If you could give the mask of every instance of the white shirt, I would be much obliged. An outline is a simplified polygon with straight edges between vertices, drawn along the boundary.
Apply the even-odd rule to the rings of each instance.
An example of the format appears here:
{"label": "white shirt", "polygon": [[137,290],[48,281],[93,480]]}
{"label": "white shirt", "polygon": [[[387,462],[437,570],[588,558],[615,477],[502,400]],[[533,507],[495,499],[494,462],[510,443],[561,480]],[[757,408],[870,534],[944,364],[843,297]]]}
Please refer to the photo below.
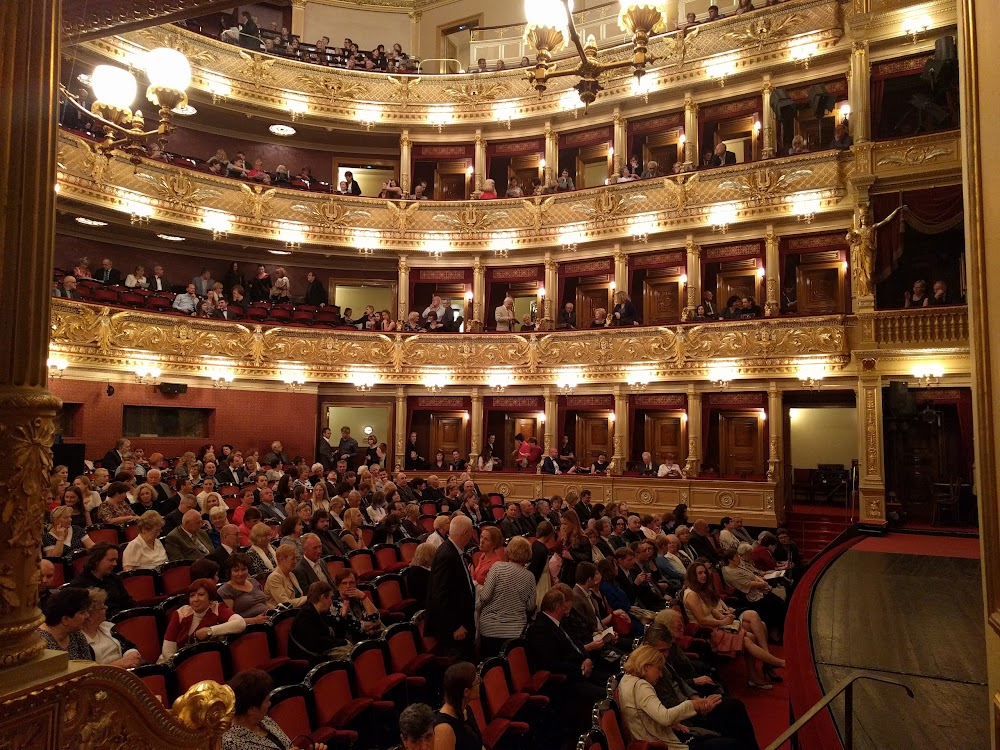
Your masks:
{"label": "white shirt", "polygon": [[502,305],[495,309],[496,331],[510,332],[512,324],[515,320],[515,313],[513,309],[508,309],[506,306]]}
{"label": "white shirt", "polygon": [[678,464],[674,463],[669,464],[665,463],[661,464],[657,472],[657,477],[665,477],[671,474],[675,474],[676,476],[680,476],[681,470]]}
{"label": "white shirt", "polygon": [[87,641],[93,649],[95,656],[95,661],[100,664],[109,664],[122,658],[125,654],[134,653],[139,654],[135,648],[123,653],[120,642],[112,636],[112,623],[105,621],[99,625],[97,634],[93,637],[84,632]]}
{"label": "white shirt", "polygon": [[137,568],[142,569],[152,569],[167,562],[168,557],[164,547],[159,539],[154,539],[152,550],[140,535],[127,544],[123,554],[122,564],[125,569]]}
{"label": "white shirt", "polygon": [[427,536],[426,542],[432,545],[436,549],[443,543],[444,537],[436,531]]}

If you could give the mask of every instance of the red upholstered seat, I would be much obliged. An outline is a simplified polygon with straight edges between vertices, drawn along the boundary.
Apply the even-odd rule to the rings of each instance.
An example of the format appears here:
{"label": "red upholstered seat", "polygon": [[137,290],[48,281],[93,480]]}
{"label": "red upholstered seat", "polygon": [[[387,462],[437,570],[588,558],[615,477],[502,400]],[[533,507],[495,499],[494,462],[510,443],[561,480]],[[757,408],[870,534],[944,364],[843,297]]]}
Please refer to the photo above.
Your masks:
{"label": "red upholstered seat", "polygon": [[409,565],[415,553],[416,549],[419,545],[419,541],[412,539],[407,539],[397,544],[401,560],[408,565]]}
{"label": "red upholstered seat", "polygon": [[95,544],[105,542],[117,546],[122,542],[122,536],[121,529],[118,525],[110,524],[98,524],[86,527],[86,533]]}
{"label": "red upholstered seat", "polygon": [[271,627],[267,624],[248,625],[246,630],[242,633],[229,638],[230,654],[234,673],[254,668],[272,672],[289,664],[291,660],[286,656],[279,656],[272,652],[271,637]]}
{"label": "red upholstered seat", "polygon": [[305,736],[313,741],[329,745],[348,746],[357,740],[357,732],[343,731],[330,727],[318,726],[315,722],[315,707],[312,693],[302,683],[276,689],[269,694],[271,703],[267,715],[273,719],[290,738]]}
{"label": "red upholstered seat", "polygon": [[164,597],[157,594],[157,575],[153,570],[143,569],[137,569],[121,573],[119,577],[122,583],[132,598],[141,605],[154,605],[162,601]]}
{"label": "red upholstered seat", "polygon": [[297,612],[294,608],[279,613],[272,618],[270,624],[273,629],[275,653],[279,656],[284,657],[289,657],[288,649],[289,633]]}
{"label": "red upholstered seat", "polygon": [[113,629],[134,645],[141,655],[144,662],[151,664],[156,662],[160,655],[162,650],[163,621],[161,611],[151,607],[138,607],[119,612],[111,618]]}
{"label": "red upholstered seat", "polygon": [[487,714],[490,718],[514,719],[529,708],[542,707],[548,704],[548,699],[544,696],[532,696],[526,693],[511,693],[506,674],[503,661],[497,657],[486,661],[481,668],[480,673]]}
{"label": "red upholstered seat", "polygon": [[164,664],[146,664],[131,670],[161,702],[166,708],[172,704],[173,691],[172,687],[173,681],[173,675],[170,667]]}
{"label": "red upholstered seat", "polygon": [[357,646],[351,654],[351,661],[357,681],[358,690],[361,695],[376,700],[405,700],[405,692],[408,676],[397,672],[389,673],[386,667],[386,659],[380,641],[368,641]]}
{"label": "red upholstered seat", "polygon": [[174,670],[178,694],[182,694],[199,682],[206,680],[212,680],[220,684],[225,682],[229,671],[226,646],[220,642],[206,641],[182,648],[171,660]]}
{"label": "red upholstered seat", "polygon": [[374,580],[373,585],[375,593],[376,604],[380,610],[385,610],[391,615],[397,615],[407,618],[416,610],[418,603],[415,599],[404,597],[402,581],[398,573],[387,573]]}
{"label": "red upholstered seat", "polygon": [[167,596],[186,593],[191,581],[190,571],[191,561],[179,560],[166,563],[160,570],[160,593]]}
{"label": "red upholstered seat", "polygon": [[317,724],[340,729],[346,729],[359,720],[372,708],[375,702],[371,697],[355,697],[351,683],[350,666],[347,662],[326,662],[313,669],[306,678],[306,683],[312,690],[315,699]]}
{"label": "red upholstered seat", "polygon": [[507,660],[512,686],[515,691],[535,695],[541,693],[544,687],[557,684],[566,678],[562,675],[555,675],[545,670],[538,670],[532,674],[528,661],[523,641],[518,639],[508,642],[503,653]]}
{"label": "red upholstered seat", "polygon": [[322,558],[322,560],[327,569],[328,573],[333,580],[337,572],[346,568],[347,566],[347,560],[344,556],[329,555]]}
{"label": "red upholstered seat", "polygon": [[399,548],[396,544],[388,543],[375,545],[373,549],[376,559],[376,564],[379,568],[388,572],[398,572],[408,567],[408,563],[402,560]]}
{"label": "red upholstered seat", "polygon": [[359,580],[371,580],[386,572],[377,567],[375,555],[370,549],[358,549],[349,552],[347,558],[349,566],[354,572]]}

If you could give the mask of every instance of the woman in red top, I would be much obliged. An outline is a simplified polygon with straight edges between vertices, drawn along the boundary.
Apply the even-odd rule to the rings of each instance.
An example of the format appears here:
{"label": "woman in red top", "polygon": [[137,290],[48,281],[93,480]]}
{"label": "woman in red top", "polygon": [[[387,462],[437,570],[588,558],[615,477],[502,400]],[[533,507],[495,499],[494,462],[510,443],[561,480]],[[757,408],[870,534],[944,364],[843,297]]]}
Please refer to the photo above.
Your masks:
{"label": "woman in red top", "polygon": [[242,617],[233,613],[218,597],[215,584],[211,580],[203,578],[192,582],[188,588],[188,604],[180,607],[172,613],[166,631],[159,663],[167,661],[180,649],[190,644],[218,636],[237,634],[245,631],[246,623]]}
{"label": "woman in red top", "polygon": [[483,585],[490,568],[497,562],[506,561],[507,557],[503,543],[503,537],[499,529],[495,526],[487,526],[480,529],[480,555],[473,572],[473,579],[477,585]]}
{"label": "woman in red top", "polygon": [[485,179],[484,188],[480,195],[480,199],[483,200],[495,199],[498,197],[496,192],[495,181],[492,179]]}

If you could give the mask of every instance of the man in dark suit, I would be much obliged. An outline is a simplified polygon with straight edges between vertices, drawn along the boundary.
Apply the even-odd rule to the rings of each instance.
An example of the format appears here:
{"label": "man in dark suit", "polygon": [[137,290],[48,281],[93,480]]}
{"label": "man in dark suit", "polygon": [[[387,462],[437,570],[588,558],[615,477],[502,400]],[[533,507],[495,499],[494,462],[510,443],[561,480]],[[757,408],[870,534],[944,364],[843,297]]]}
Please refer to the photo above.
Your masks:
{"label": "man in dark suit", "polygon": [[328,660],[333,649],[347,645],[348,623],[348,599],[333,601],[333,588],[325,582],[318,581],[310,585],[306,594],[307,601],[298,611],[290,630],[288,646],[289,654],[293,659],[305,659],[313,663]]}
{"label": "man in dark suit", "polygon": [[120,285],[122,280],[121,272],[113,268],[112,262],[110,258],[104,258],[102,261],[102,269],[95,275],[95,279],[107,285]]}
{"label": "man in dark suit", "polygon": [[163,275],[163,270],[162,266],[158,265],[153,267],[153,274],[149,281],[149,290],[156,292],[165,292],[170,291],[170,285]]}
{"label": "man in dark suit", "polygon": [[703,294],[702,306],[704,307],[705,317],[713,319],[718,316],[718,312],[714,304],[714,296],[712,291],[706,290]]}
{"label": "man in dark suit", "polygon": [[197,498],[192,494],[181,495],[175,509],[164,516],[164,524],[163,533],[168,534],[181,525],[184,514],[188,511],[197,507]]}
{"label": "man in dark suit", "polygon": [[259,491],[260,503],[257,507],[260,511],[262,516],[262,520],[273,519],[282,521],[288,516],[282,504],[274,502],[274,491],[265,486],[265,488]]}
{"label": "man in dark suit", "polygon": [[303,549],[303,554],[296,567],[293,571],[301,587],[307,588],[316,581],[324,581],[333,587],[334,583],[321,559],[323,551],[323,546],[319,537],[311,532],[302,536],[300,541]]}
{"label": "man in dark suit", "polygon": [[594,673],[593,662],[561,626],[561,621],[572,607],[572,600],[567,598],[561,590],[551,589],[542,598],[539,614],[528,628],[525,635],[528,654],[534,668],[565,675],[567,679],[560,691],[567,697],[571,697],[581,704],[580,711],[588,718],[592,704],[604,697],[606,681],[601,673]]}
{"label": "man in dark suit", "polygon": [[233,485],[240,486],[246,482],[248,478],[247,472],[244,467],[244,460],[240,454],[233,454],[230,460],[221,470],[217,468],[216,478],[219,485]]}
{"label": "man in dark suit", "polygon": [[333,467],[333,448],[330,441],[332,433],[329,427],[324,427],[317,442],[316,457],[316,461],[322,464],[325,470],[328,471]]}
{"label": "man in dark suit", "polygon": [[202,530],[202,521],[201,514],[196,510],[192,509],[184,513],[180,527],[173,529],[165,538],[163,544],[170,561],[183,560],[195,561],[210,554],[214,551],[214,547],[206,531]]}
{"label": "man in dark suit", "polygon": [[715,148],[711,161],[709,165],[715,167],[736,164],[737,161],[735,153],[728,151],[725,143],[719,143]]}
{"label": "man in dark suit", "polygon": [[110,476],[114,476],[117,470],[121,465],[124,459],[123,458],[124,453],[128,452],[130,447],[130,441],[126,438],[120,438],[116,441],[114,450],[109,450],[102,459],[102,467],[108,470]]}
{"label": "man in dark suit", "polygon": [[357,196],[362,196],[362,191],[360,186],[353,178],[353,173],[347,170],[344,174],[344,181],[347,183],[346,194]]}
{"label": "man in dark suit", "polygon": [[226,524],[220,531],[220,545],[210,554],[205,557],[215,562],[219,565],[219,572],[220,580],[229,580],[228,561],[230,557],[239,548],[240,531],[238,526],[234,524]]}
{"label": "man in dark suit", "polygon": [[519,523],[520,519],[520,508],[516,502],[509,502],[506,507],[506,514],[499,525],[505,539],[509,539],[522,533],[522,530]]}
{"label": "man in dark suit", "polygon": [[176,508],[177,498],[173,497],[170,487],[162,481],[162,474],[159,469],[153,468],[148,471],[146,477],[146,483],[150,484],[157,493],[157,497],[152,508],[164,516]]}
{"label": "man in dark suit", "polygon": [[578,516],[580,523],[585,527],[592,516],[592,510],[591,501],[592,495],[590,489],[583,489],[580,493],[579,501],[573,507]]}
{"label": "man in dark suit", "polygon": [[467,516],[459,515],[451,521],[448,538],[440,544],[434,558],[431,569],[427,599],[425,627],[439,642],[442,652],[453,656],[458,659],[474,661],[475,627],[475,594],[474,585],[462,552],[472,535],[473,524]]}
{"label": "man in dark suit", "polygon": [[708,522],[703,519],[698,519],[693,524],[691,536],[689,541],[690,545],[699,557],[704,557],[714,563],[718,563],[720,559],[719,553],[711,536]]}
{"label": "man in dark suit", "polygon": [[627,527],[622,536],[628,545],[639,542],[645,539],[645,537],[641,530],[641,521],[640,516],[633,514],[627,518]]}

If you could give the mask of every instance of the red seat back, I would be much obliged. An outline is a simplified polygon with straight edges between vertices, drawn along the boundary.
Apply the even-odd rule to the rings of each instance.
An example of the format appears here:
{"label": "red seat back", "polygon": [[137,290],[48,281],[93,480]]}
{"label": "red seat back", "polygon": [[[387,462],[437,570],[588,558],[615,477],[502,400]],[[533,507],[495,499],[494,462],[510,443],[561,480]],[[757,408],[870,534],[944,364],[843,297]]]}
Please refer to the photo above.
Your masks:
{"label": "red seat back", "polygon": [[169,708],[170,704],[170,700],[167,687],[166,676],[160,673],[154,673],[141,676],[140,679],[160,701],[165,708]]}
{"label": "red seat back", "polygon": [[417,540],[408,539],[398,543],[398,548],[401,560],[409,564],[411,562],[419,543]]}
{"label": "red seat back", "polygon": [[318,725],[330,726],[333,719],[344,707],[354,699],[350,682],[350,675],[347,669],[343,668],[329,670],[324,674],[311,682],[316,710],[316,720]]}
{"label": "red seat back", "polygon": [[427,533],[432,533],[434,530],[434,526],[435,516],[431,515],[421,515],[419,519],[420,524],[423,529]]}
{"label": "red seat back", "polygon": [[274,720],[288,737],[293,738],[303,735],[308,736],[312,730],[310,723],[309,710],[306,694],[293,695],[278,702],[272,702],[267,715]]}
{"label": "red seat back", "polygon": [[404,667],[419,655],[418,647],[413,631],[406,627],[400,625],[398,629],[387,635],[386,640],[391,662],[391,668],[397,672],[402,672]]}
{"label": "red seat back", "polygon": [[359,692],[363,695],[377,699],[382,697],[378,693],[377,684],[388,675],[383,654],[380,647],[372,647],[364,650],[359,654],[351,656]]}
{"label": "red seat back", "polygon": [[388,609],[401,603],[404,599],[399,580],[394,577],[385,576],[375,580],[375,590],[379,607],[383,609]]}
{"label": "red seat back", "polygon": [[383,545],[374,550],[377,565],[381,569],[387,570],[391,566],[395,565],[400,561],[398,557],[398,550],[394,546],[388,545]]}
{"label": "red seat back", "polygon": [[375,568],[373,563],[372,554],[366,550],[357,550],[348,555],[348,562],[352,570],[359,576],[367,573],[371,573]]}
{"label": "red seat back", "polygon": [[130,522],[124,525],[124,533],[126,542],[130,542],[139,536],[139,531],[138,524],[134,522]]}
{"label": "red seat back", "polygon": [[142,603],[154,602],[157,598],[156,585],[156,574],[150,570],[127,571],[119,577],[130,596],[137,602]]}
{"label": "red seat back", "polygon": [[268,634],[265,630],[249,630],[229,640],[230,654],[232,661],[232,668],[234,673],[250,669],[263,668],[272,658]]}
{"label": "red seat back", "polygon": [[205,680],[212,680],[220,684],[224,684],[226,680],[222,659],[220,652],[215,650],[201,652],[185,657],[182,650],[180,659],[175,660],[175,672],[178,694],[182,694],[195,684]]}
{"label": "red seat back", "polygon": [[437,505],[433,502],[425,502],[420,503],[420,513],[427,515],[435,515],[437,512]]}
{"label": "red seat back", "polygon": [[121,543],[121,534],[118,527],[111,527],[102,525],[100,526],[92,526],[87,528],[87,534],[95,544],[105,542],[116,546]]}
{"label": "red seat back", "polygon": [[624,740],[622,731],[617,714],[611,706],[600,711],[599,722],[600,729],[604,732],[607,739],[608,746],[608,750],[625,750],[626,744]]}
{"label": "red seat back", "polygon": [[531,674],[525,650],[523,646],[516,646],[507,650],[507,662],[509,667],[511,679],[514,691],[519,692],[525,692],[527,686],[531,679]]}
{"label": "red seat back", "polygon": [[162,652],[162,640],[157,616],[151,611],[142,611],[132,614],[127,610],[116,616],[113,629],[135,645],[145,663],[152,664],[156,662]]}
{"label": "red seat back", "polygon": [[185,565],[169,566],[164,568],[160,573],[161,589],[162,593],[169,596],[186,592],[191,582],[190,571],[190,563]]}
{"label": "red seat back", "polygon": [[272,625],[274,629],[275,642],[275,646],[278,656],[284,657],[288,657],[288,646],[290,630],[294,621],[295,614],[294,610],[290,610],[277,617],[272,620]]}
{"label": "red seat back", "polygon": [[502,665],[497,664],[485,669],[481,675],[483,690],[485,694],[487,711],[490,717],[494,718],[510,696],[510,693]]}

